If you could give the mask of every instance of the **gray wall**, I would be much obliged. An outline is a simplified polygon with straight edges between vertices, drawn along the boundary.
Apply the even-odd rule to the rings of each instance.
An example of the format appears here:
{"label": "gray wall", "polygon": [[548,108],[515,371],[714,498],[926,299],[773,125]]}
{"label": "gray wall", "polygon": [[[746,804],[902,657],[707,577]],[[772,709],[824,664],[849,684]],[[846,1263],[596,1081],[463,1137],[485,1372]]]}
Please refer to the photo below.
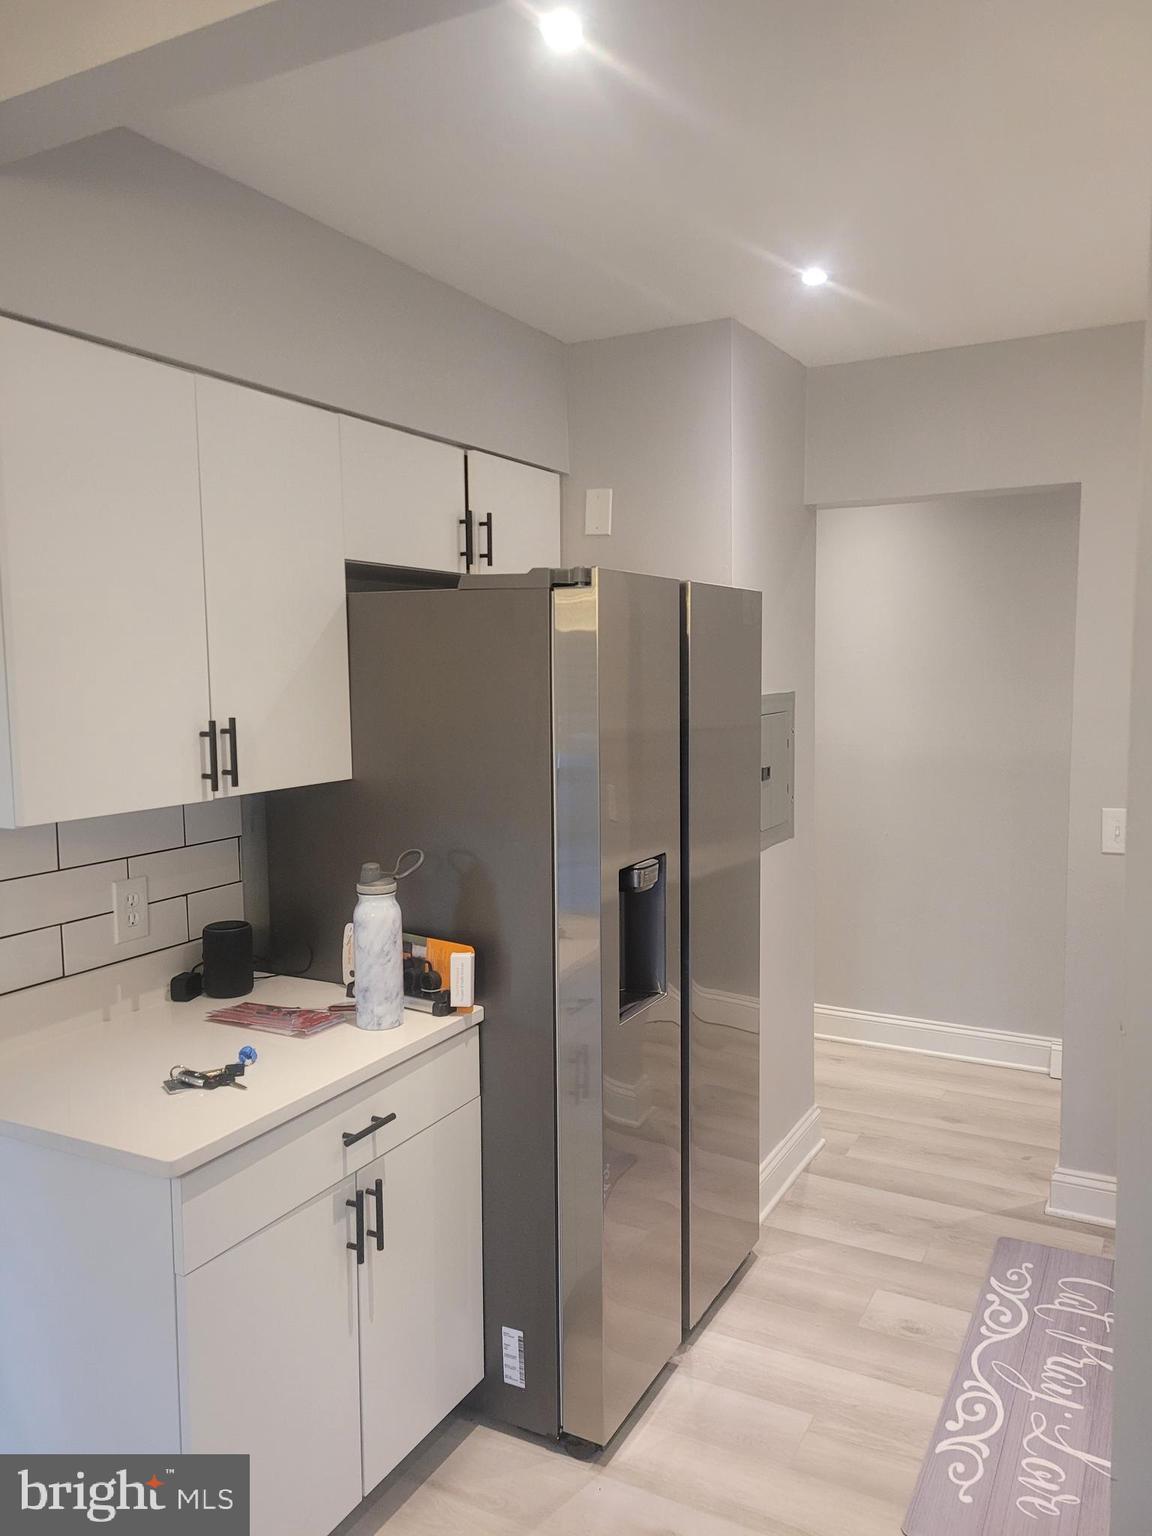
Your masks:
{"label": "gray wall", "polygon": [[795,836],[761,853],[761,1093],[762,1153],[770,1151],[813,1103],[813,1032],[815,913],[813,788],[814,712],[813,705],[816,519],[804,504],[805,370],[796,361],[741,325],[733,324],[733,398],[733,584],[760,590],[763,595],[763,692],[795,692]]}
{"label": "gray wall", "polygon": [[278,203],[123,129],[30,158],[0,172],[0,310],[423,432],[562,471],[568,464],[564,348],[553,339]]}
{"label": "gray wall", "polygon": [[[812,702],[815,520],[804,506],[804,368],[744,327],[728,320],[574,345],[568,349],[572,471],[563,493],[564,560],[754,588],[764,593],[763,688],[797,693],[797,836],[762,854],[761,993],[761,1148],[768,1153],[812,1105],[813,911],[812,844]],[[606,538],[583,534],[585,490],[609,486],[614,492],[613,533]]]}
{"label": "gray wall", "polygon": [[[570,476],[563,487],[563,540],[565,561],[575,564],[598,564],[625,570],[727,583],[731,581],[732,415],[732,322],[724,320],[567,346],[569,431],[571,443]],[[613,491],[613,531],[608,537],[584,535],[585,491],[609,486]]]}
{"label": "gray wall", "polygon": [[1138,561],[1136,567],[1134,666],[1131,702],[1131,739],[1128,843],[1125,1017],[1120,1056],[1119,1155],[1119,1208],[1117,1238],[1117,1367],[1113,1446],[1115,1472],[1110,1536],[1147,1536],[1152,1499],[1152,1457],[1148,1455],[1149,1424],[1152,1419],[1152,1191],[1152,1116],[1149,1112],[1149,1086],[1152,1082],[1152,825],[1152,347],[1146,350],[1143,435],[1144,468],[1140,502]]}
{"label": "gray wall", "polygon": [[871,1012],[1047,1035],[1062,1033],[1070,755],[1079,496],[1075,487],[1044,492],[821,511],[818,516],[816,637],[817,1002]]}
{"label": "gray wall", "polygon": [[1115,1092],[1119,1030],[1125,860],[1100,853],[1100,809],[1126,804],[1132,605],[1143,337],[1141,325],[1128,325],[811,370],[808,383],[808,501],[823,506],[919,500],[943,494],[1079,483],[1081,494],[1071,756],[1061,1164],[1072,1169],[1109,1173],[1115,1170]]}

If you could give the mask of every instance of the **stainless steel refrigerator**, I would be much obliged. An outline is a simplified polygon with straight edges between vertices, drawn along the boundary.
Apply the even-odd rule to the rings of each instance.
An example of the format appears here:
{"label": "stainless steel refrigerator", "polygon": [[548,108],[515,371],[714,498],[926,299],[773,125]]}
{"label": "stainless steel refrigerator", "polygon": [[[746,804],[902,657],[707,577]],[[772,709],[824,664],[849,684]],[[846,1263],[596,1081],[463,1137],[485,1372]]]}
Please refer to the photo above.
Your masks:
{"label": "stainless steel refrigerator", "polygon": [[486,1375],[480,1398],[487,1413],[533,1432],[605,1445],[756,1241],[758,1184],[760,615],[758,595],[602,570],[462,578],[450,589],[393,591],[388,573],[354,567],[348,595],[354,779],[268,797],[271,938],[279,955],[311,954],[310,975],[339,980],[341,939],[360,863],[420,845],[427,861],[401,892],[406,928],[475,944],[481,1025]]}

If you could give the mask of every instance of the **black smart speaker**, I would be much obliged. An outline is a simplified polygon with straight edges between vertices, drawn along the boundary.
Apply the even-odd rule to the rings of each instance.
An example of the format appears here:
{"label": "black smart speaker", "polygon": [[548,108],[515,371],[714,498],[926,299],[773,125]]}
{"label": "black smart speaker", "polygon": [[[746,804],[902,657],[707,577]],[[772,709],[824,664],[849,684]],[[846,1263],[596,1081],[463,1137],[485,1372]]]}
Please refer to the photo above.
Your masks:
{"label": "black smart speaker", "polygon": [[203,991],[206,996],[216,998],[232,998],[246,995],[254,989],[253,931],[250,922],[239,920],[209,922],[203,929]]}

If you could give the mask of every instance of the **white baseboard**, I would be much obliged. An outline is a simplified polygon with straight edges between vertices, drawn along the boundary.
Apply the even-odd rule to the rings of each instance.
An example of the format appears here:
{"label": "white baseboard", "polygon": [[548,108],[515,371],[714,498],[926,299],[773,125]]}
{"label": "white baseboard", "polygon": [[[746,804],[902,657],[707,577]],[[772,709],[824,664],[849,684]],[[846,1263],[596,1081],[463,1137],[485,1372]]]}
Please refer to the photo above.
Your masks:
{"label": "white baseboard", "polygon": [[750,1033],[760,1033],[760,997],[737,994],[722,990],[703,986],[697,983],[693,990],[693,1010],[706,1022],[719,1024],[740,1029]]}
{"label": "white baseboard", "polygon": [[1117,1199],[1117,1181],[1115,1176],[1057,1166],[1052,1174],[1049,1200],[1045,1208],[1047,1214],[1110,1228],[1116,1227]]}
{"label": "white baseboard", "polygon": [[1062,1042],[1054,1037],[997,1030],[821,1005],[814,1007],[816,1038],[945,1056],[957,1060],[1010,1067],[1060,1076]]}
{"label": "white baseboard", "polygon": [[763,1160],[760,1169],[760,1218],[762,1222],[825,1144],[820,1129],[820,1108],[814,1104]]}

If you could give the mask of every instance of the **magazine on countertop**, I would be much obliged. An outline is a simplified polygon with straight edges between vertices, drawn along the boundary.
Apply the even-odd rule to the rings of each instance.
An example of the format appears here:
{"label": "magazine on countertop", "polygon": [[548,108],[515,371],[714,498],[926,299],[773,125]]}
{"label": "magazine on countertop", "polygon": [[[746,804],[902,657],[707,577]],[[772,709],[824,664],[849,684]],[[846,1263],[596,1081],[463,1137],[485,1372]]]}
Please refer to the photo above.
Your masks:
{"label": "magazine on countertop", "polygon": [[247,1002],[215,1010],[206,1016],[213,1021],[294,1038],[307,1038],[348,1020],[349,1013],[354,1010],[355,1004],[337,1004],[326,1009],[310,1009],[252,1002]]}

